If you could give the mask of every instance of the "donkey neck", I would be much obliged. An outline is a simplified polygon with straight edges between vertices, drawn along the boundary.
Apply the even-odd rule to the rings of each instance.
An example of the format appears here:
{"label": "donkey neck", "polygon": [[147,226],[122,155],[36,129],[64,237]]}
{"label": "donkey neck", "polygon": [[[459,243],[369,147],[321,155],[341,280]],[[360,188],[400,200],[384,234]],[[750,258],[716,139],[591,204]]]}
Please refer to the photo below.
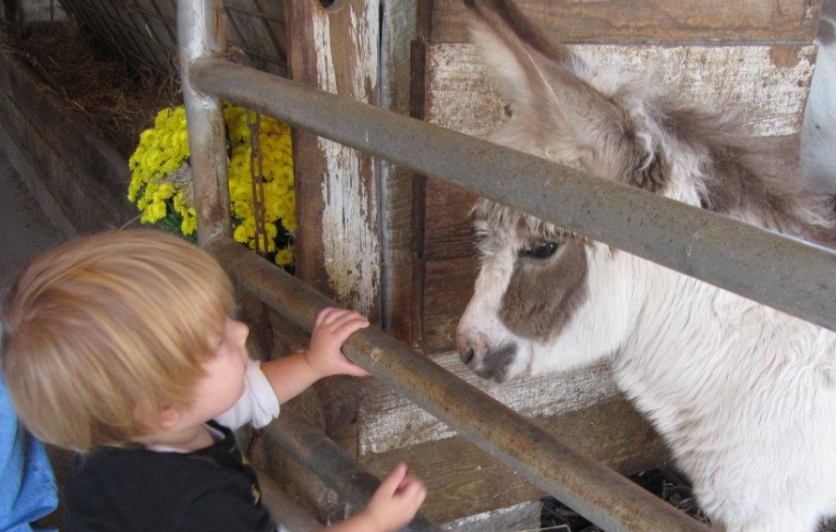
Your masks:
{"label": "donkey neck", "polygon": [[721,388],[738,387],[749,389],[770,374],[780,374],[787,366],[816,368],[833,364],[836,347],[836,334],[783,313],[711,285],[641,259],[634,259],[641,262],[648,288],[646,301],[640,313],[635,330],[614,360],[614,372],[620,385],[631,395],[652,398],[659,394],[681,389],[683,394],[691,394],[698,378],[701,394],[723,393]]}

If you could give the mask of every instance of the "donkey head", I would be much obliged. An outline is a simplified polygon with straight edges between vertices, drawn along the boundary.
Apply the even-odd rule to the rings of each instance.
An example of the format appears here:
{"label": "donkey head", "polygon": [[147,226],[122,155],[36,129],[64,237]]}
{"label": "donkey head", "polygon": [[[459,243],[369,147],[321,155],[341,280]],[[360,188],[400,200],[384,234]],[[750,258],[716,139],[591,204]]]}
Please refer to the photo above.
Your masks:
{"label": "donkey head", "polygon": [[[654,85],[618,72],[593,72],[566,47],[533,33],[513,6],[501,0],[465,0],[474,15],[471,34],[492,77],[495,88],[510,102],[511,117],[490,140],[578,168],[603,178],[616,180],[698,206],[718,201],[711,193],[715,146],[734,151],[725,141],[735,136],[722,118],[694,111],[655,91]],[[527,371],[534,374],[577,367],[618,351],[624,345],[641,314],[650,280],[639,263],[624,253],[486,200],[480,200],[473,211],[482,260],[474,295],[460,321],[456,341],[462,361],[481,376],[501,382]]]}

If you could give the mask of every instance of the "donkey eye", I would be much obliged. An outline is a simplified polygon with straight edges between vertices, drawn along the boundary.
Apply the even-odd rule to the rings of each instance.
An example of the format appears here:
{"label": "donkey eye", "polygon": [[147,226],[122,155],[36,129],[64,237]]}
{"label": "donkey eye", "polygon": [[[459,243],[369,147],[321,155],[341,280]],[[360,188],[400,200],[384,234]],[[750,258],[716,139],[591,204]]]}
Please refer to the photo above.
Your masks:
{"label": "donkey eye", "polygon": [[559,247],[558,243],[550,241],[544,241],[533,244],[531,247],[521,249],[518,254],[521,257],[529,257],[539,259],[543,259],[551,257],[556,252]]}

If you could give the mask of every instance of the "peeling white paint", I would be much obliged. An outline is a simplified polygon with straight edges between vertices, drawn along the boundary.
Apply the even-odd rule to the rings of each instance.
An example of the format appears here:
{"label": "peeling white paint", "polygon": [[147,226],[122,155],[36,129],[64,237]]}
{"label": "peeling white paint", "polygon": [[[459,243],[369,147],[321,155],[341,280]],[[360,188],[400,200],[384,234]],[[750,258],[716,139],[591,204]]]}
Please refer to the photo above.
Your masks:
{"label": "peeling white paint", "polygon": [[[364,164],[374,173],[374,165],[368,165],[361,153],[337,143],[319,138],[318,145],[325,162],[325,173],[322,177],[322,195],[325,206],[322,215],[323,262],[331,284],[340,303],[367,314],[375,308],[380,276],[380,252],[376,224],[378,213],[374,175],[364,182],[361,173]],[[345,95],[368,103],[369,97],[368,90],[375,90],[377,86],[377,4],[370,1],[367,12],[358,14],[350,5],[350,44],[357,54],[351,87],[338,87],[332,52],[330,18],[328,11],[317,15],[313,23],[313,33],[316,50],[318,85],[324,90],[335,93],[341,88]],[[344,93],[350,89],[352,94]]]}
{"label": "peeling white paint", "polygon": [[[785,64],[776,64],[774,55],[776,47],[763,45],[731,46],[652,46],[574,45],[572,50],[593,68],[606,68],[616,64],[625,70],[657,76],[658,82],[671,92],[696,105],[721,110],[736,110],[755,137],[794,135],[800,132],[804,108],[814,68],[815,46],[800,47],[796,58],[784,58]],[[433,44],[428,49],[428,65],[427,114],[428,120],[448,128],[482,137],[492,132],[504,117],[503,107],[505,103],[491,89],[486,69],[480,60],[474,46],[470,44]]]}
{"label": "peeling white paint", "polygon": [[[442,524],[441,529],[448,532],[452,532],[460,530],[470,531],[481,530],[538,530],[541,506],[540,501],[530,501],[507,507],[476,514]],[[505,524],[501,521],[510,521]]]}
{"label": "peeling white paint", "polygon": [[378,84],[379,60],[378,52],[379,32],[378,22],[379,18],[379,2],[365,2],[366,12],[358,14],[352,4],[350,11],[350,33],[357,56],[357,68],[353,77],[354,85],[353,89],[354,95],[366,95],[367,86],[376,91]]}

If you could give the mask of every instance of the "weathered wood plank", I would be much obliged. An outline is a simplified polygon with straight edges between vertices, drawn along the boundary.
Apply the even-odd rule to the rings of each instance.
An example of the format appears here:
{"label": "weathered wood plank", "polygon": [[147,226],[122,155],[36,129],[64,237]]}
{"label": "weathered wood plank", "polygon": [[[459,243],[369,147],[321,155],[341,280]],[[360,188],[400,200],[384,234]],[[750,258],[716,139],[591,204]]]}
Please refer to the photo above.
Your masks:
{"label": "weathered wood plank", "polygon": [[[306,132],[296,131],[293,138],[295,167],[298,224],[296,254],[296,275],[343,304],[356,309],[377,321],[380,315],[381,244],[380,237],[379,191],[376,166],[370,156]],[[290,33],[290,60],[293,79],[338,94],[372,104],[378,104],[378,81],[379,3],[374,1],[346,0],[335,10],[325,9],[317,2],[293,0],[287,3],[286,15]]]}
{"label": "weathered wood plank", "polygon": [[[467,256],[462,258],[424,262],[424,303],[422,308],[423,336],[423,350],[428,353],[451,350],[455,348],[455,333],[458,321],[464,311],[473,291],[473,285],[478,269],[477,257]],[[467,251],[473,248],[469,245]]]}
{"label": "weathered wood plank", "polygon": [[[121,53],[133,63],[142,64],[166,73],[176,73],[176,68],[172,59],[176,45],[176,0],[122,0],[115,2],[97,0],[93,10],[89,9],[91,1],[65,0],[67,9],[76,17],[85,23],[99,39],[108,41],[110,46]],[[228,39],[230,46],[240,48],[248,53],[254,67],[278,75],[287,75],[287,44],[283,2],[272,0],[268,2],[261,0],[226,0],[225,5],[228,22]]]}
{"label": "weathered wood plank", "polygon": [[[563,374],[531,378],[521,378],[501,385],[482,379],[469,370],[454,352],[433,356],[434,361],[449,371],[510,407],[528,416],[552,416],[590,407],[600,402],[608,402],[620,395],[612,380],[608,367],[600,365]],[[431,415],[402,397],[395,391],[390,390],[379,384],[370,382],[365,392],[365,398],[358,411],[358,452],[360,456],[387,452],[425,442],[449,438],[455,435],[454,431]]]}
{"label": "weathered wood plank", "polygon": [[[156,48],[158,53],[155,57],[159,60],[167,59],[170,64],[176,44],[176,29],[174,25],[175,17],[169,20],[165,19],[158,0],[134,0],[130,3],[124,3],[125,8],[141,25],[141,29],[145,31],[147,37],[157,44]],[[161,67],[167,66],[167,62],[161,62]]]}
{"label": "weathered wood plank", "polygon": [[7,124],[6,128],[21,146],[25,146],[30,165],[40,171],[42,184],[54,197],[64,213],[76,226],[79,232],[91,232],[126,223],[135,217],[135,208],[127,201],[126,193],[130,175],[126,162],[115,150],[99,137],[80,115],[66,108],[65,104],[52,94],[28,68],[15,60],[11,54],[0,51],[0,93],[5,103],[0,109],[0,120]]}
{"label": "weathered wood plank", "polygon": [[[617,42],[626,43],[687,41],[767,42],[787,42],[810,43],[815,35],[822,0],[779,0],[768,2],[760,0],[703,0],[687,2],[680,0],[536,0],[517,0],[516,4],[527,18],[541,24],[550,31],[557,31],[566,42]],[[467,42],[467,12],[461,0],[434,0],[432,41],[437,43],[446,42]]]}
{"label": "weathered wood plank", "polygon": [[532,531],[540,530],[542,503],[538,500],[517,504],[513,506],[489,511],[474,515],[465,516],[452,522],[440,523],[441,528],[448,532],[487,532]]}
{"label": "weathered wood plank", "polygon": [[[738,113],[753,136],[785,136],[799,133],[813,72],[815,57],[815,46],[642,46],[578,45],[571,48],[593,68],[607,68],[612,64],[637,74],[648,73],[653,83],[681,96],[684,101],[715,109],[733,109]],[[504,102],[492,89],[485,68],[472,44],[434,44],[429,46],[427,60],[426,120],[468,134],[484,138],[505,119]]]}
{"label": "weathered wood plank", "polygon": [[[382,207],[383,266],[382,271],[383,324],[386,331],[395,338],[411,343],[413,308],[416,299],[413,289],[413,219],[414,215],[413,174],[409,169],[393,165],[384,160],[380,160]],[[382,107],[398,113],[408,115],[410,111],[411,67],[411,44],[416,36],[417,18],[417,4],[412,0],[394,0],[387,3],[383,12],[381,81]]]}
{"label": "weathered wood plank", "polygon": [[422,257],[427,261],[435,261],[474,255],[476,251],[473,241],[470,212],[478,196],[463,189],[445,183],[437,179],[427,178],[425,185],[425,199],[426,218],[424,222],[424,240]]}
{"label": "weathered wood plank", "polygon": [[[283,16],[281,5],[276,2],[271,2],[267,5],[277,12],[265,14],[260,3],[255,0],[226,0],[225,5],[229,21],[229,44],[240,47],[247,53],[254,67],[264,71],[283,76],[287,74],[287,62],[286,55],[279,36],[272,28]],[[278,30],[283,33],[285,29],[283,25],[279,25]]]}
{"label": "weathered wood plank", "polygon": [[[541,498],[544,493],[461,437],[441,440],[431,441],[385,453],[369,455],[360,460],[374,472],[380,476],[402,461],[409,465],[411,472],[424,479],[428,487],[428,495],[421,511],[434,522],[448,522],[458,518]],[[549,418],[537,418],[537,422],[545,429],[576,449],[624,474],[631,474],[662,465],[667,459],[667,452],[662,441],[637,411],[625,399]]]}
{"label": "weathered wood plank", "polygon": [[170,59],[169,54],[149,33],[144,20],[145,14],[136,9],[134,5],[130,5],[125,0],[121,2],[105,2],[98,7],[98,14],[107,18],[110,23],[111,32],[117,36],[118,40],[112,42],[112,46],[117,46],[126,41],[132,42],[132,51],[140,57],[145,64],[166,64]]}

